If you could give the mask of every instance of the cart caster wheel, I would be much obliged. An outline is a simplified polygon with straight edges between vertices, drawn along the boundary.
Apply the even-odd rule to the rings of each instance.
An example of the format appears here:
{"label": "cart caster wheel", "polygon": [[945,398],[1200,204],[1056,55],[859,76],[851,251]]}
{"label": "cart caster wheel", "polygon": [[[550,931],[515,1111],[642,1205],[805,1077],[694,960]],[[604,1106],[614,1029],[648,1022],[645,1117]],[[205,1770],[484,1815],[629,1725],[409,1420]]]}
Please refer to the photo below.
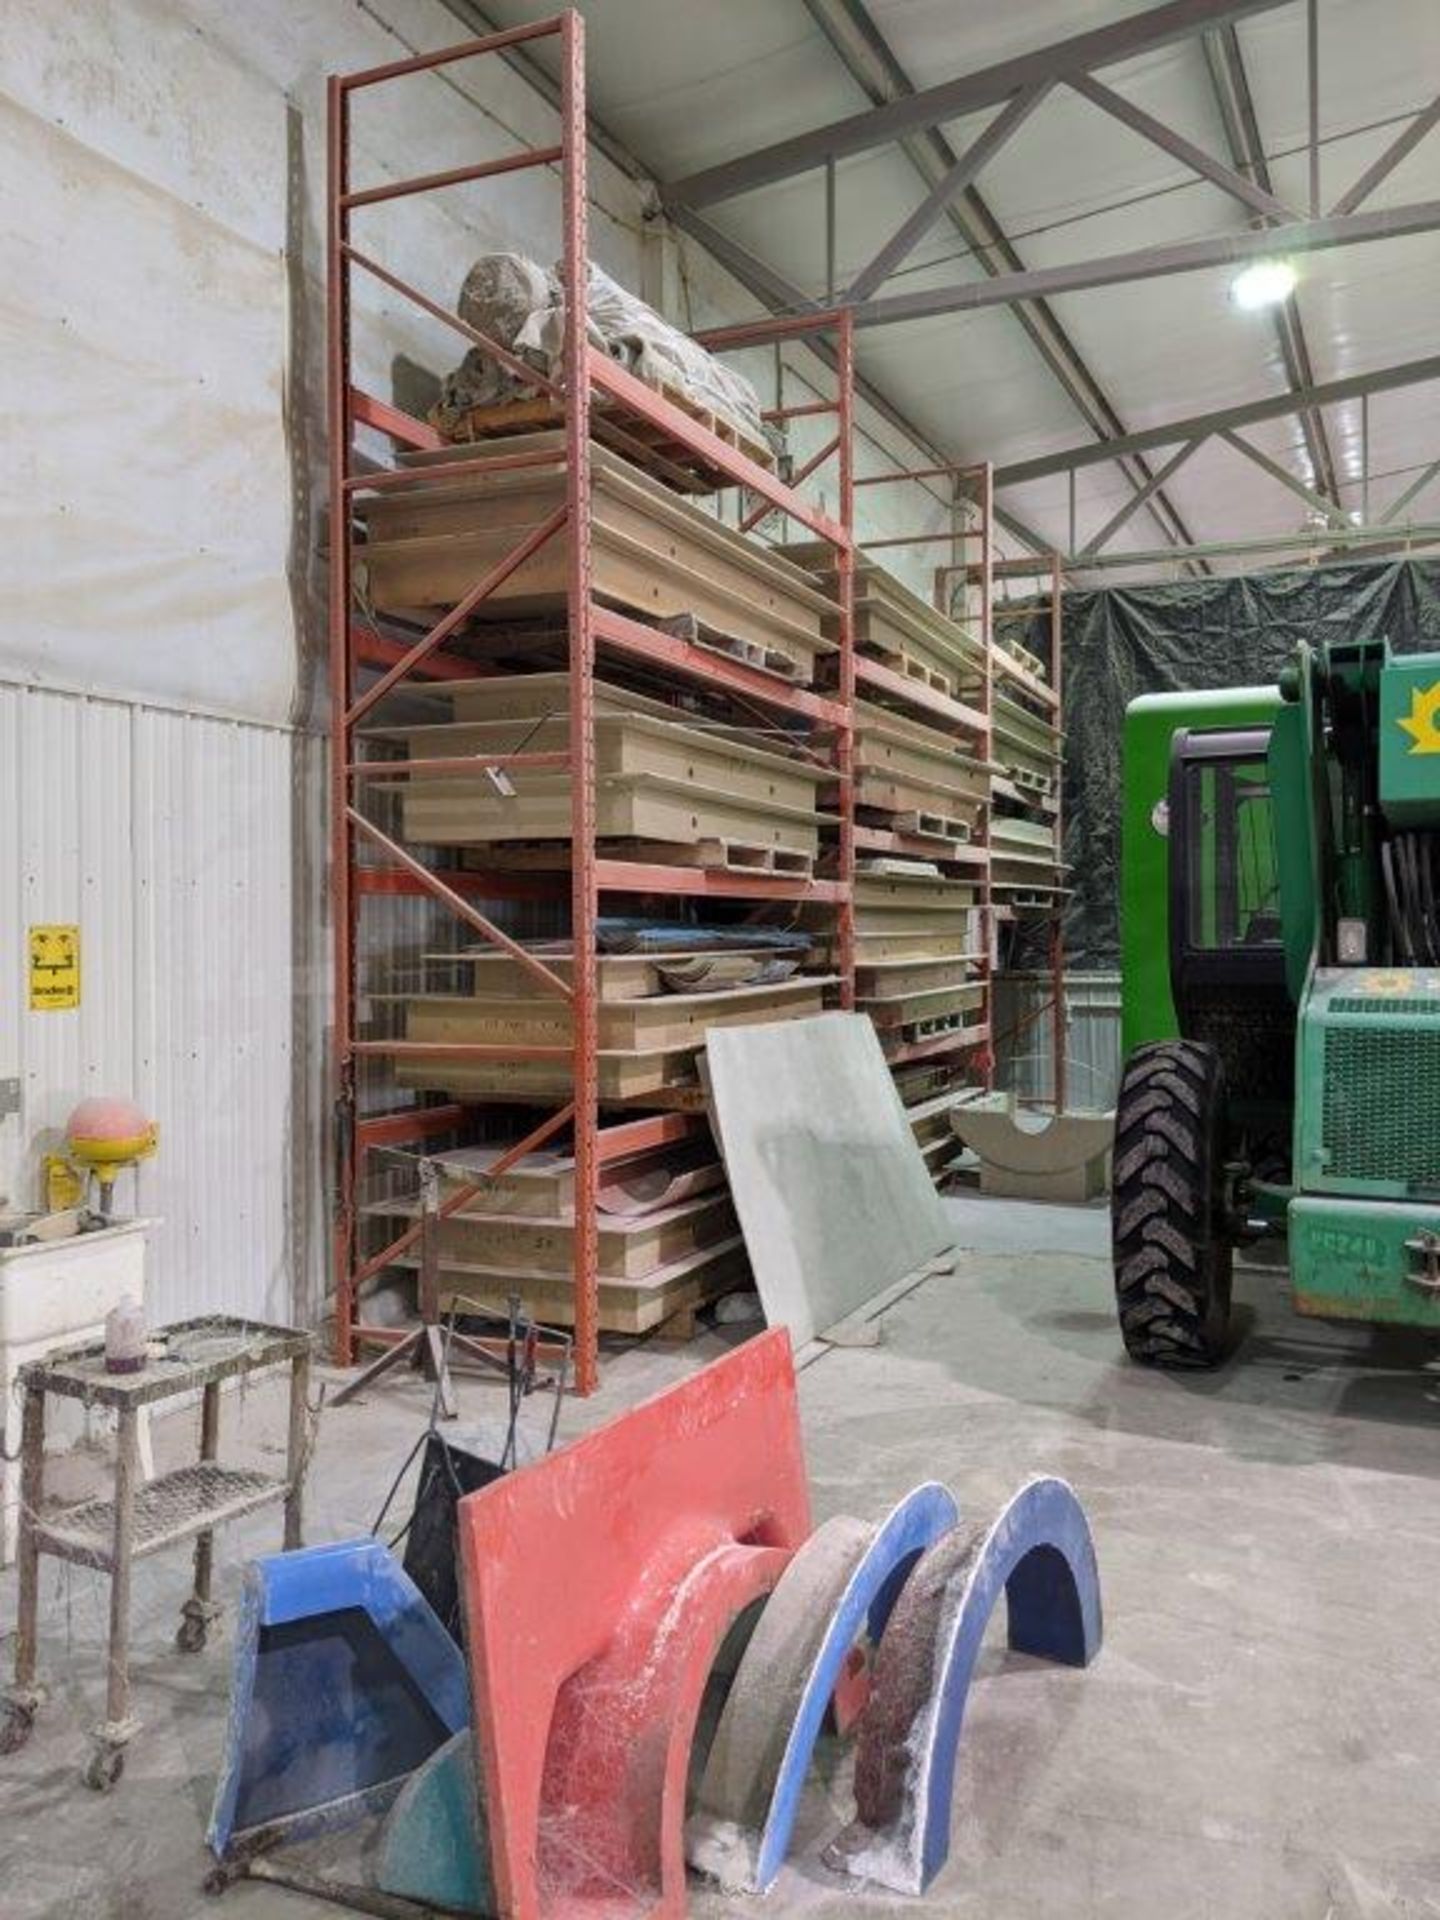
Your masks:
{"label": "cart caster wheel", "polygon": [[11,1704],[0,1719],[0,1755],[12,1754],[24,1747],[30,1737],[34,1723],[34,1710]]}
{"label": "cart caster wheel", "polygon": [[208,1630],[206,1620],[187,1614],[182,1620],[175,1637],[175,1645],[180,1653],[195,1654],[203,1650],[207,1644]]}
{"label": "cart caster wheel", "polygon": [[94,1791],[106,1792],[118,1782],[124,1771],[125,1759],[123,1750],[116,1748],[102,1748],[94,1752],[85,1767],[83,1776],[85,1784]]}

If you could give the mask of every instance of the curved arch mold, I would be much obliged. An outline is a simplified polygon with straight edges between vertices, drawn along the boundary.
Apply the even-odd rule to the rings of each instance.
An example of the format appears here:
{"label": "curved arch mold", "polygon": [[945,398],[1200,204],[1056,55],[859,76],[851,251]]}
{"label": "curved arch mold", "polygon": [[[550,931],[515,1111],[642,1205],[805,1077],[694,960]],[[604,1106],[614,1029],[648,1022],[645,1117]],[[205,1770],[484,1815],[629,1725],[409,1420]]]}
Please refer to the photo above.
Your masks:
{"label": "curved arch mold", "polygon": [[952,1530],[924,1555],[899,1595],[876,1659],[870,1702],[861,1721],[856,1766],[857,1819],[825,1852],[829,1865],[903,1893],[922,1893],[947,1858],[956,1761],[967,1696],[985,1626],[1002,1591],[1007,1597],[1009,1646],[1016,1651],[1074,1666],[1087,1666],[1100,1649],[1102,1622],[1098,1569],[1088,1522],[1073,1489],[1056,1478],[1036,1478],[1020,1489],[991,1524]]}
{"label": "curved arch mold", "polygon": [[753,1892],[767,1892],[784,1861],[815,1742],[851,1650],[868,1624],[871,1640],[879,1640],[906,1577],[923,1552],[958,1522],[958,1511],[950,1491],[931,1481],[912,1490],[878,1526],[841,1516],[824,1523],[791,1560],[748,1643],[715,1735],[687,1836],[687,1857],[726,1886]]}

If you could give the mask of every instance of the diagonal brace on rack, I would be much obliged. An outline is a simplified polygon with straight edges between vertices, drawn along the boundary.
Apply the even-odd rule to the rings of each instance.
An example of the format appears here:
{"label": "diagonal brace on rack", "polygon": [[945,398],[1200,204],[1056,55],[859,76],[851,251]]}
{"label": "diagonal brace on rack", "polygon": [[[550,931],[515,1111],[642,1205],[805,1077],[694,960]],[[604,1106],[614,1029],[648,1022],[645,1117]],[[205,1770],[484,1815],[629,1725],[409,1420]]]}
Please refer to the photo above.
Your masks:
{"label": "diagonal brace on rack", "polygon": [[561,505],[540,523],[492,569],[383,676],[352,702],[343,719],[346,730],[352,727],[398,683],[405,678],[460,627],[478,605],[489,597],[567,522],[568,505]]}
{"label": "diagonal brace on rack", "polygon": [[347,243],[340,250],[342,259],[360,268],[492,357],[523,384],[537,387],[557,398],[561,390],[557,382],[513,354],[454,312],[446,309],[371,257]]}
{"label": "diagonal brace on rack", "polygon": [[[799,486],[840,450],[840,438],[837,434],[790,476],[790,485]],[[739,530],[743,533],[749,533],[774,510],[768,503],[763,503],[753,509],[741,520]]]}
{"label": "diagonal brace on rack", "polygon": [[[569,1104],[550,1115],[527,1135],[507,1149],[487,1171],[486,1182],[467,1182],[439,1206],[437,1217],[442,1220],[461,1210],[482,1193],[486,1184],[501,1177],[529,1153],[536,1150],[574,1119],[574,1104]],[[424,1230],[424,1220],[417,1220],[384,1249],[371,1257],[355,1271],[354,1283],[359,1286],[397,1259],[418,1241]]]}
{"label": "diagonal brace on rack", "polygon": [[414,876],[450,910],[525,967],[550,990],[568,999],[574,995],[572,986],[450,888],[435,870],[424,865],[355,808],[350,806],[345,809],[348,824],[364,834],[396,863]]}

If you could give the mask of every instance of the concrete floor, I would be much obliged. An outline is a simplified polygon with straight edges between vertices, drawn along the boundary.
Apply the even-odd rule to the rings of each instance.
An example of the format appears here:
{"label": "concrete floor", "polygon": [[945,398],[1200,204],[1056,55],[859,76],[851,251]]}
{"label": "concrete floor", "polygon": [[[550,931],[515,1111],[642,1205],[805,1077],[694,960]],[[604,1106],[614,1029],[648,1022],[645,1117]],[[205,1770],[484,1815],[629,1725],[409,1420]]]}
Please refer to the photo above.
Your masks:
{"label": "concrete floor", "polygon": [[[1237,1359],[1214,1376],[1155,1376],[1122,1362],[1111,1313],[1105,1212],[952,1202],[963,1257],[954,1276],[929,1281],[886,1314],[881,1348],[831,1352],[801,1375],[801,1400],[817,1513],[876,1514],[920,1477],[941,1477],[977,1515],[1038,1470],[1067,1476],[1092,1515],[1105,1593],[1106,1648],[1088,1674],[1052,1669],[1008,1655],[993,1630],[966,1718],[950,1863],[923,1904],[852,1891],[818,1866],[818,1844],[846,1817],[844,1771],[812,1788],[789,1867],[769,1909],[851,1920],[899,1912],[1053,1920],[1357,1920],[1440,1915],[1440,1366],[1434,1342],[1296,1320],[1276,1272],[1244,1271],[1236,1281],[1244,1339]],[[27,1750],[0,1762],[0,1917],[174,1920],[217,1910],[202,1894],[203,1836],[220,1748],[230,1648],[226,1632],[199,1658],[179,1660],[169,1646],[186,1569],[175,1554],[144,1563],[138,1587],[137,1706],[146,1723],[119,1788],[101,1801],[77,1780],[102,1681],[103,1585],[45,1562],[45,1662],[55,1694]],[[378,1389],[366,1403],[325,1415],[312,1476],[311,1539],[363,1530],[426,1414],[419,1382]],[[601,1395],[565,1415],[571,1435],[715,1355],[721,1334],[674,1352],[640,1346],[609,1360]],[[245,1451],[273,1457],[284,1429],[277,1394],[257,1387],[225,1411]],[[237,1887],[222,1902],[240,1920],[287,1920],[320,1907],[271,1889]],[[274,1516],[221,1536],[222,1587],[232,1595],[244,1553],[275,1544]],[[702,1920],[735,1915],[738,1903],[696,1886],[690,1908]],[[194,1445],[188,1416],[159,1430],[161,1459]],[[494,1408],[492,1390],[464,1386],[465,1420]],[[0,1576],[0,1630],[13,1625],[14,1575]]]}

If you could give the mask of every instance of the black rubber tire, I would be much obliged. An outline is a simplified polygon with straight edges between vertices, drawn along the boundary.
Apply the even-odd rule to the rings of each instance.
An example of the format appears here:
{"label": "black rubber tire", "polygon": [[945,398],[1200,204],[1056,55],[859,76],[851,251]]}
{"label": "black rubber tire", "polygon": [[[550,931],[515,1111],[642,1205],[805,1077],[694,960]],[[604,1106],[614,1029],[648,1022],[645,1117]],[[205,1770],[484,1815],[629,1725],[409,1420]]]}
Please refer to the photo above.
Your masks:
{"label": "black rubber tire", "polygon": [[1209,1367],[1223,1359],[1228,1344],[1233,1250],[1223,1216],[1223,1181],[1228,1139],[1225,1078],[1222,1063],[1213,1048],[1180,1039],[1136,1048],[1127,1061],[1117,1104],[1112,1193],[1112,1246],[1119,1322],[1126,1350],[1136,1362],[1165,1367]]}

